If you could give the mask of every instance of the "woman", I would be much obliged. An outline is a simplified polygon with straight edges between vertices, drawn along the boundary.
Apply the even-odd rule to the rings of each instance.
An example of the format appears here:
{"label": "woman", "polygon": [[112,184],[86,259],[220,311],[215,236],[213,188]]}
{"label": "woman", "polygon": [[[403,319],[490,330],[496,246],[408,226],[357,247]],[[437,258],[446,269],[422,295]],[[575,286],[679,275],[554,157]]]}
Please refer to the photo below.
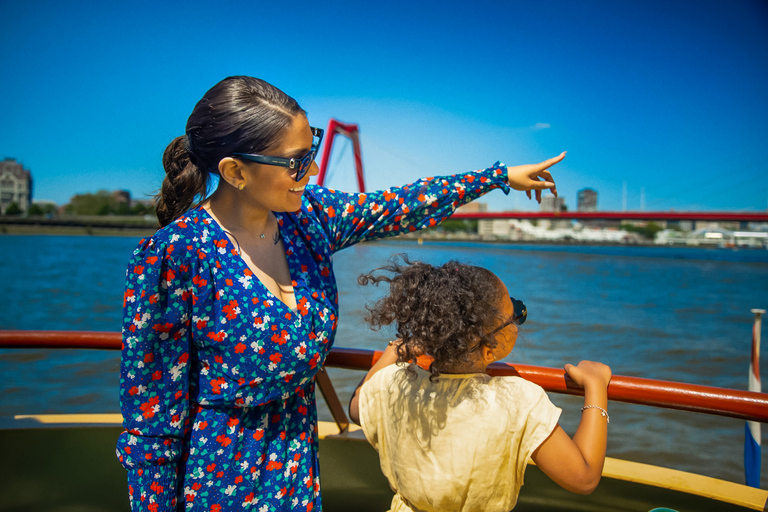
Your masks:
{"label": "woman", "polygon": [[[333,342],[337,322],[338,304],[331,254],[353,244],[438,224],[460,206],[495,188],[532,191],[555,190],[548,168],[562,159],[564,154],[543,163],[510,168],[498,163],[489,169],[450,177],[425,179],[407,186],[366,194],[346,194],[306,184],[318,170],[314,160],[323,132],[310,127],[305,113],[296,101],[268,83],[252,77],[229,77],[210,89],[191,112],[185,135],[172,141],[164,153],[166,176],[156,204],[161,227],[153,237],[141,241],[128,267],[125,296],[121,380],[121,402],[125,431],[118,440],[118,458],[128,471],[129,491],[133,510],[240,510],[247,505],[266,510],[320,510],[314,387],[313,377],[322,365]],[[211,173],[219,177],[216,191],[205,197]]]}

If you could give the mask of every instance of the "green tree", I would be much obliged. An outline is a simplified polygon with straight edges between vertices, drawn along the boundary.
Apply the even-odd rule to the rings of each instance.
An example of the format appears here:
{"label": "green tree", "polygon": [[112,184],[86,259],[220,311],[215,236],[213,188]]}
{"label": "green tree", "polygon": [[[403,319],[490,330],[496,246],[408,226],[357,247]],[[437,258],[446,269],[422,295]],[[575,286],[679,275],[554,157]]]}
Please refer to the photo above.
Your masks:
{"label": "green tree", "polygon": [[69,204],[65,206],[65,212],[77,215],[103,215],[108,213],[109,204],[111,201],[111,194],[105,190],[101,190],[94,194],[80,194],[73,196]]}
{"label": "green tree", "polygon": [[654,222],[650,221],[644,226],[640,227],[629,224],[623,224],[619,227],[626,231],[640,234],[642,236],[648,239],[653,240],[658,232],[662,230],[663,228]]}
{"label": "green tree", "polygon": [[65,206],[65,212],[77,215],[131,215],[131,209],[129,205],[116,199],[112,193],[106,190],[100,190],[94,194],[91,193],[75,195],[71,200],[69,204]]}
{"label": "green tree", "polygon": [[155,215],[155,210],[154,205],[146,205],[142,203],[136,203],[131,209],[130,213],[133,215]]}
{"label": "green tree", "polygon": [[126,202],[119,200],[116,195],[106,190],[100,190],[94,194],[92,193],[75,195],[71,200],[69,204],[63,208],[66,213],[77,215],[117,215],[124,216],[154,214],[154,206],[147,206],[139,203],[132,207]]}
{"label": "green tree", "polygon": [[131,209],[128,203],[122,202],[113,202],[112,209],[111,213],[118,215],[131,215]]}
{"label": "green tree", "polygon": [[452,233],[459,232],[467,232],[476,233],[478,228],[478,221],[469,219],[447,219],[440,224],[439,228],[446,232]]}
{"label": "green tree", "polygon": [[56,205],[49,203],[37,204],[39,203],[34,203],[30,205],[28,210],[28,214],[32,216],[37,216],[50,215],[55,214],[57,209]]}
{"label": "green tree", "polygon": [[44,215],[44,212],[42,208],[37,204],[33,204],[29,206],[28,213],[31,216],[40,216]]}
{"label": "green tree", "polygon": [[5,211],[4,214],[8,216],[13,216],[22,214],[23,212],[20,208],[16,202],[11,202],[8,206]]}

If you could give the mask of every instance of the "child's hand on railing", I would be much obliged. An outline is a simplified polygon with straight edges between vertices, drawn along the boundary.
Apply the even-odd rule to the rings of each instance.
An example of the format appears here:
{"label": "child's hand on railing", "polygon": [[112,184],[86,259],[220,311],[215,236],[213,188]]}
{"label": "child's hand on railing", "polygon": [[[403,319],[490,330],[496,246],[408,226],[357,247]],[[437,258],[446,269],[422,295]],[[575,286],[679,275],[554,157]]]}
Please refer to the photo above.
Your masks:
{"label": "child's hand on railing", "polygon": [[606,388],[610,382],[612,374],[610,367],[602,363],[598,362],[584,360],[580,362],[575,366],[571,364],[566,364],[564,368],[568,377],[577,385],[585,389],[593,386],[597,388]]}

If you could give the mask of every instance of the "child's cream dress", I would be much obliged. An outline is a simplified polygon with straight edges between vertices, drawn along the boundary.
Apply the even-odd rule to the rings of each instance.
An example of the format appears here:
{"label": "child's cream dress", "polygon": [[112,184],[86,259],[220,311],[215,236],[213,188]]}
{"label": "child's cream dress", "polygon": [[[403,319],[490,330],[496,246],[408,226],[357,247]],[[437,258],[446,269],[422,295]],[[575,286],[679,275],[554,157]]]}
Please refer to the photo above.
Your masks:
{"label": "child's cream dress", "polygon": [[382,471],[396,494],[391,505],[391,512],[459,512],[507,512],[515,506],[526,466],[532,453],[553,431],[562,411],[553,405],[542,388],[519,377],[491,377],[485,374],[440,375],[435,382],[430,382],[430,373],[418,368],[411,372],[401,365],[392,365],[379,371],[361,387],[359,405],[361,425],[368,440],[379,453]]}

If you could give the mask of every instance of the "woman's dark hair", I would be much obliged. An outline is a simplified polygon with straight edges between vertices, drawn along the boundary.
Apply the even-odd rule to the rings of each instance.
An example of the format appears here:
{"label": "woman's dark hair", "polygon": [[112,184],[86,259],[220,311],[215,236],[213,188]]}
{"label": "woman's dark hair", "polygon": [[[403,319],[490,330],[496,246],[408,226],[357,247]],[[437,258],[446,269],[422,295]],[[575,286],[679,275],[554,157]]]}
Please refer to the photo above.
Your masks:
{"label": "woman's dark hair", "polygon": [[207,192],[211,173],[217,174],[220,160],[235,153],[263,153],[277,144],[282,134],[298,113],[305,113],[294,99],[275,87],[260,79],[244,76],[233,76],[224,79],[209,90],[197,104],[187,122],[185,135],[175,138],[167,147],[163,156],[163,164],[166,174],[160,193],[155,198],[158,219],[161,226],[167,225],[191,207],[196,198],[203,199]]}
{"label": "woman's dark hair", "polygon": [[406,255],[398,255],[404,261],[398,262],[397,256],[387,265],[360,276],[358,282],[362,285],[386,282],[390,287],[389,294],[367,308],[369,313],[366,319],[374,330],[395,323],[398,337],[397,348],[400,359],[413,362],[419,354],[427,354],[435,358],[431,368],[433,376],[464,363],[470,362],[470,351],[481,345],[495,346],[494,338],[488,335],[501,320],[501,314],[496,305],[502,293],[498,278],[487,269],[452,261],[438,267],[418,261],[410,261]]}

